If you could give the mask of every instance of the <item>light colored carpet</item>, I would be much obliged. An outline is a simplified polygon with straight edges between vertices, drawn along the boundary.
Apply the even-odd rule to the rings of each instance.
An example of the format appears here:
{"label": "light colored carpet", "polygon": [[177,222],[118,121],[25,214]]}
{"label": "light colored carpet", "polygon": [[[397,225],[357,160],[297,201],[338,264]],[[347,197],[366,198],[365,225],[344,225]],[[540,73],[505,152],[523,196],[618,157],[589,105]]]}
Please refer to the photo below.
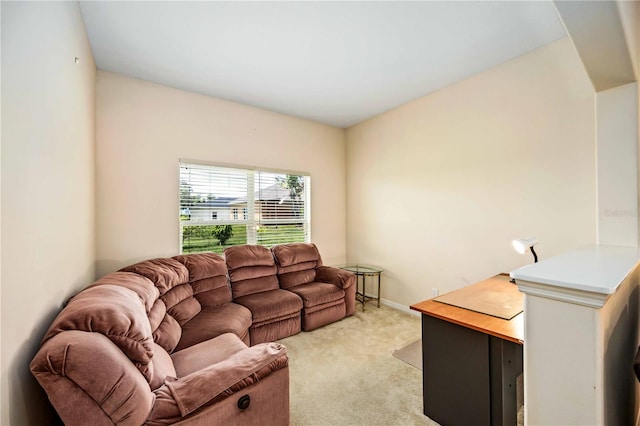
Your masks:
{"label": "light colored carpet", "polygon": [[358,309],[356,315],[311,332],[303,332],[280,341],[289,350],[291,426],[368,425],[419,425],[438,426],[423,414],[422,387],[422,371],[392,356],[393,352],[420,338],[421,332],[420,318],[385,306],[378,308],[369,306],[365,314]]}
{"label": "light colored carpet", "polygon": [[423,340],[419,339],[393,352],[393,356],[407,363],[420,370],[422,370],[422,341]]}

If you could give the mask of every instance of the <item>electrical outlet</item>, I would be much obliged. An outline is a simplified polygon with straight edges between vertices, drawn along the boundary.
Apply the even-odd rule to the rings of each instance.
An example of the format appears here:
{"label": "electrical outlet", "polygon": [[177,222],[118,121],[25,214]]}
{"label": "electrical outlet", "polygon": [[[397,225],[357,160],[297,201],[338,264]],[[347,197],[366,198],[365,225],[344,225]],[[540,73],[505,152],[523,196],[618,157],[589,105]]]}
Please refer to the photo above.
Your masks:
{"label": "electrical outlet", "polygon": [[437,288],[432,288],[432,296],[435,297],[439,296],[439,289]]}

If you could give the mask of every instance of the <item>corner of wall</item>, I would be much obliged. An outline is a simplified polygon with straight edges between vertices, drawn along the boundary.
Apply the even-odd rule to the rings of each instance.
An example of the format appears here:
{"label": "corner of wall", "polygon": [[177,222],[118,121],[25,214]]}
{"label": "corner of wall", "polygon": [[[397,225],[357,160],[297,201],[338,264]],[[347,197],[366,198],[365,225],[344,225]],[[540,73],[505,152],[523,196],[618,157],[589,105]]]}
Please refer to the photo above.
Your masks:
{"label": "corner of wall", "polygon": [[2,2],[0,15],[2,36],[1,158],[1,196],[0,239],[1,285],[0,424],[53,424],[58,419],[44,392],[30,371],[29,365],[47,328],[65,300],[79,289],[93,281],[95,266],[94,180],[95,176],[95,66],[78,2]]}

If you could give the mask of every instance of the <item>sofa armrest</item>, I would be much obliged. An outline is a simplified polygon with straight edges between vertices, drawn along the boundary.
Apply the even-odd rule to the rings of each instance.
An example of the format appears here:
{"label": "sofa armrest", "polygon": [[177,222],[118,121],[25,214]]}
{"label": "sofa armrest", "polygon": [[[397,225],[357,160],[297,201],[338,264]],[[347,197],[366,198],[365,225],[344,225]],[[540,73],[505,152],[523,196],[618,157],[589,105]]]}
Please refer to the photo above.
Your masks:
{"label": "sofa armrest", "polygon": [[156,400],[146,424],[166,424],[176,422],[206,406],[222,400],[235,393],[259,381],[273,372],[286,367],[288,363],[286,348],[278,343],[263,343],[238,352],[225,360],[207,367],[178,379],[168,377],[164,385],[154,391],[156,395]]}
{"label": "sofa armrest", "polygon": [[322,282],[331,283],[345,290],[356,283],[356,277],[354,273],[339,268],[327,266],[319,266],[316,271],[316,280]]}
{"label": "sofa armrest", "polygon": [[91,424],[96,425],[138,425],[142,423],[153,406],[154,396],[147,381],[134,364],[109,338],[98,332],[88,332],[77,330],[67,330],[55,335],[45,342],[35,356],[30,365],[31,372],[46,392],[51,403],[65,425]]}

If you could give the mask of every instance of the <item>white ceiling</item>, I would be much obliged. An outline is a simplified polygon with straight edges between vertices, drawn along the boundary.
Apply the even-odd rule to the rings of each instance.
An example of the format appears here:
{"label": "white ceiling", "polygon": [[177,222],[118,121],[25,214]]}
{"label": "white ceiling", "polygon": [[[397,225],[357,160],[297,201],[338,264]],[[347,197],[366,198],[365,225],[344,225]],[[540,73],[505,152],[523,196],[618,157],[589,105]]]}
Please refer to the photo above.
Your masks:
{"label": "white ceiling", "polygon": [[565,32],[549,1],[401,2],[166,2],[92,1],[80,3],[89,39],[98,68],[177,88],[251,105],[340,127],[347,127],[487,69],[563,37]]}

